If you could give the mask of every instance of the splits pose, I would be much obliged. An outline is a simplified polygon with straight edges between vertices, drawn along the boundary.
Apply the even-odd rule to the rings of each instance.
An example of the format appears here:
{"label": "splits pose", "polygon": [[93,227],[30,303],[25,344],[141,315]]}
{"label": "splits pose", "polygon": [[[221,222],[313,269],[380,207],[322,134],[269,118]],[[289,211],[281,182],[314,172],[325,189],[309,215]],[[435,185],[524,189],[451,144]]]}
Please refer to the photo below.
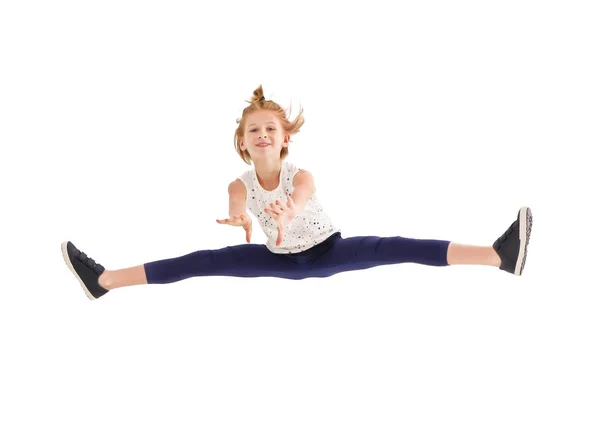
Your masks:
{"label": "splits pose", "polygon": [[[75,276],[89,299],[97,299],[116,288],[135,285],[173,283],[190,277],[209,276],[252,277],[274,277],[297,280],[315,277],[327,277],[343,271],[361,270],[381,265],[412,263],[432,266],[467,265],[488,265],[518,276],[523,274],[532,225],[532,213],[530,207],[522,206],[508,229],[489,246],[459,244],[447,240],[410,238],[398,236],[387,237],[369,236],[343,237],[341,231],[328,216],[317,197],[314,177],[310,172],[285,161],[289,151],[290,138],[298,133],[304,122],[302,110],[295,119],[289,120],[284,109],[274,101],[265,99],[262,86],[258,86],[239,120],[234,139],[235,150],[248,165],[253,166],[229,184],[229,218],[216,220],[218,224],[243,227],[247,243],[220,248],[195,251],[185,255],[146,263],[133,267],[109,271],[69,241],[62,243],[61,248],[66,265]],[[267,237],[267,244],[251,244],[252,222],[248,209],[254,217]]]}

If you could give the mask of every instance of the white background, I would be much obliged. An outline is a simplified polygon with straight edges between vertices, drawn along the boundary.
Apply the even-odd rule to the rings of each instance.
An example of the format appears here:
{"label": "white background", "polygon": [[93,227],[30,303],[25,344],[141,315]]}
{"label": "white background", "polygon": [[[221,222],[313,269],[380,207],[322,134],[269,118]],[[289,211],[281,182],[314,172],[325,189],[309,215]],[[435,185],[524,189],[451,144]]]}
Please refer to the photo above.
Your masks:
{"label": "white background", "polygon": [[[0,8],[0,116],[2,211],[2,295],[0,299],[0,428],[4,430],[463,430],[598,430],[600,426],[600,297],[598,275],[597,147],[599,140],[599,16],[588,2],[377,2],[210,2],[47,2],[7,1]],[[524,275],[518,278],[492,267],[464,266],[441,268],[404,264],[300,281],[278,279],[194,278],[172,284],[127,287],[90,302],[64,263],[59,246],[67,239],[110,270],[244,242],[244,230],[215,223],[228,214],[227,184],[248,168],[232,149],[235,121],[258,85],[295,115],[302,105],[307,123],[293,141],[289,161],[313,172],[322,204],[344,235],[398,235],[488,246],[510,226],[522,204],[531,207],[535,221]],[[252,243],[266,242],[255,221]]]}

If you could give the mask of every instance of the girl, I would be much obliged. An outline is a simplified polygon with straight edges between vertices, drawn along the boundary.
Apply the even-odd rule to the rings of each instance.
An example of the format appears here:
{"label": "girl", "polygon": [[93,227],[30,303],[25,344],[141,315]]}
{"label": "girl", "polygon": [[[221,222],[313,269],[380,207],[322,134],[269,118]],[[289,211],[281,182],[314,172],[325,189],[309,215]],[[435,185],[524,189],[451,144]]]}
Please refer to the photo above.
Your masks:
{"label": "girl", "polygon": [[[107,270],[68,241],[62,243],[62,253],[68,267],[76,277],[90,299],[96,299],[116,288],[134,285],[171,283],[191,277],[205,276],[260,277],[276,277],[297,280],[313,277],[327,277],[343,271],[360,270],[376,266],[409,262],[432,266],[444,266],[462,264],[493,266],[520,277],[525,264],[532,223],[532,213],[528,207],[522,207],[510,227],[490,246],[463,245],[443,240],[366,236],[343,238],[340,230],[325,213],[317,196],[314,179],[311,173],[285,161],[291,136],[297,134],[304,122],[302,112],[291,122],[279,104],[264,98],[262,86],[258,86],[243,112],[234,136],[234,146],[240,157],[249,165],[255,166],[229,184],[229,218],[216,220],[220,224],[241,227],[245,230],[247,243],[213,250],[202,250],[178,257],[146,263],[138,266],[117,270]],[[255,217],[268,239],[265,245],[251,244],[252,221],[247,212],[248,208]]]}

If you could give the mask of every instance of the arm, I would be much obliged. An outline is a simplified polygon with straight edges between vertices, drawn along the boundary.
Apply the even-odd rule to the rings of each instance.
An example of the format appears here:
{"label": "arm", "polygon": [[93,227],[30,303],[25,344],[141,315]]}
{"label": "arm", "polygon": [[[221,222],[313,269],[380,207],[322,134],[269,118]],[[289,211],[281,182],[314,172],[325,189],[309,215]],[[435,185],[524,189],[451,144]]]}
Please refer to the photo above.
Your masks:
{"label": "arm", "polygon": [[278,234],[275,245],[280,246],[289,225],[296,216],[303,210],[315,191],[314,179],[311,173],[305,170],[299,170],[294,177],[293,182],[294,190],[291,196],[287,197],[287,202],[282,202],[278,199],[275,203],[271,203],[271,208],[265,208],[265,213],[269,214],[276,220],[278,227]]}
{"label": "arm", "polygon": [[305,170],[299,170],[293,179],[294,191],[291,196],[295,206],[295,214],[301,212],[315,192],[314,178],[310,172]]}
{"label": "arm", "polygon": [[252,232],[252,221],[246,212],[246,190],[245,186],[241,180],[238,179],[229,184],[228,190],[229,194],[229,218],[221,220],[217,219],[217,223],[222,224],[227,224],[233,226],[242,226],[246,233],[246,241],[250,244]]}
{"label": "arm", "polygon": [[237,216],[241,215],[246,213],[246,187],[240,179],[236,179],[236,180],[230,183],[228,188],[229,196],[229,213],[230,217]]}

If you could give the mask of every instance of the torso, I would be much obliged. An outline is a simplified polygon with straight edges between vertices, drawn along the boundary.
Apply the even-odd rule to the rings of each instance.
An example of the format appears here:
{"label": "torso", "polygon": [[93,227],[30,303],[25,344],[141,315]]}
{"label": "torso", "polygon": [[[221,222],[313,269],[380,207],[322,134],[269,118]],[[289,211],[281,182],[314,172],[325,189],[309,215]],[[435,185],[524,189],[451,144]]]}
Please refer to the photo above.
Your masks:
{"label": "torso", "polygon": [[333,234],[340,231],[332,222],[323,209],[315,193],[309,200],[304,208],[290,224],[281,246],[276,247],[275,242],[278,235],[277,225],[274,219],[263,210],[271,203],[279,199],[287,203],[287,196],[291,196],[294,190],[293,181],[294,177],[300,170],[294,164],[283,162],[280,172],[278,184],[271,183],[261,184],[255,170],[248,170],[239,177],[246,186],[247,196],[246,201],[248,209],[257,219],[263,231],[267,237],[267,246],[273,253],[294,253],[303,251],[320,243]]}

